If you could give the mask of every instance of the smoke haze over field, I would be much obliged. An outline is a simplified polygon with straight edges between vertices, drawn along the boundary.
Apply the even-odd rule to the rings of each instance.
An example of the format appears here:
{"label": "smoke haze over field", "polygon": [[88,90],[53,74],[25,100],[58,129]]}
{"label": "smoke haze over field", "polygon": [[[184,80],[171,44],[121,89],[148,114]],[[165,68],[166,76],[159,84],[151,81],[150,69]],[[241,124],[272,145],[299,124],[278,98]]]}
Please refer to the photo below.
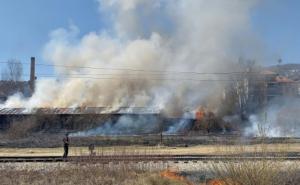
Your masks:
{"label": "smoke haze over field", "polygon": [[[110,28],[99,30],[93,30],[80,38],[79,34],[80,30],[75,25],[71,25],[68,29],[62,28],[52,31],[50,35],[50,41],[46,44],[44,52],[45,59],[56,65],[78,66],[99,68],[103,69],[81,68],[64,68],[60,67],[54,68],[60,80],[46,79],[38,79],[36,86],[36,91],[30,99],[25,99],[18,95],[12,96],[0,107],[73,107],[84,106],[97,107],[104,106],[115,107],[128,106],[155,107],[168,113],[179,113],[186,108],[195,109],[208,98],[218,99],[222,92],[217,90],[227,84],[222,83],[188,80],[182,79],[211,79],[216,77],[211,75],[198,75],[191,73],[162,73],[157,71],[192,71],[203,72],[234,71],[238,56],[256,58],[256,49],[260,45],[251,30],[250,17],[251,10],[256,4],[255,0],[208,1],[204,0],[178,0],[174,1],[162,0],[99,0],[101,15],[106,15],[111,22]],[[140,69],[143,71],[133,70],[120,70],[125,69]]]}
{"label": "smoke haze over field", "polygon": [[[54,65],[57,79],[49,78],[42,78],[37,80],[34,95],[30,98],[25,98],[18,94],[11,96],[0,108],[50,108],[61,107],[65,108],[86,107],[108,107],[115,110],[121,107],[142,107],[153,108],[153,112],[161,112],[165,114],[185,118],[167,128],[164,133],[175,133],[190,125],[189,119],[193,117],[186,112],[192,112],[202,105],[214,112],[218,112],[224,88],[227,84],[226,80],[229,76],[217,74],[196,74],[201,73],[234,72],[244,70],[237,67],[239,58],[254,59],[259,63],[264,56],[264,50],[261,43],[252,30],[250,18],[252,10],[259,4],[260,0],[98,0],[100,14],[111,24],[98,30],[91,30],[88,34],[80,35],[80,29],[75,25],[71,25],[67,28],[60,28],[51,32],[43,52],[45,60]],[[246,135],[258,135],[262,133],[268,136],[300,136],[298,124],[299,106],[299,100],[281,100],[275,99],[263,112],[249,117],[250,127],[244,131]],[[111,134],[129,134],[157,130],[156,119],[148,120],[143,116],[133,119],[129,116],[123,116],[113,123],[108,122],[98,128],[79,133],[84,135]],[[223,119],[242,121],[237,113]]]}
{"label": "smoke haze over field", "polygon": [[266,109],[262,111],[260,115],[251,115],[250,117],[251,127],[245,129],[245,134],[248,135],[262,136],[273,137],[300,137],[300,122],[299,118],[300,112],[300,100],[297,98],[291,98],[285,97],[287,98],[276,98],[271,101]]}

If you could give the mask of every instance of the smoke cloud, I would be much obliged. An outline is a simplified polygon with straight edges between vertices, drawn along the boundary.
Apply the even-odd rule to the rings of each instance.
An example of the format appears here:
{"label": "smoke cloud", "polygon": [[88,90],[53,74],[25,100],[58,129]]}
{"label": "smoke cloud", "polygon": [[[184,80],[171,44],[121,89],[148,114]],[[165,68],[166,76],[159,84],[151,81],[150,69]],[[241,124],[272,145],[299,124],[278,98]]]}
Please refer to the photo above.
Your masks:
{"label": "smoke cloud", "polygon": [[115,121],[111,120],[107,121],[106,123],[96,128],[71,134],[71,136],[75,137],[82,136],[87,136],[108,135],[130,135],[141,134],[156,133],[160,131],[160,124],[159,126],[160,120],[155,116],[151,116],[139,115],[134,117],[129,115],[123,115]]}
{"label": "smoke cloud", "polygon": [[300,110],[300,100],[296,98],[290,98],[286,97],[284,98],[278,98],[274,99],[270,102],[268,107],[259,115],[254,115],[250,116],[250,120],[251,126],[245,130],[245,135],[275,137],[300,137],[300,122],[299,118]]}
{"label": "smoke cloud", "polygon": [[[226,76],[214,75],[201,75],[193,73],[174,73],[174,71],[208,73],[237,71],[236,65],[239,57],[260,59],[257,49],[260,45],[252,31],[250,17],[252,8],[257,4],[257,0],[230,0],[224,1],[212,0],[98,0],[100,14],[108,19],[111,24],[105,29],[92,31],[86,35],[80,36],[80,29],[73,24],[68,28],[60,28],[51,32],[49,42],[44,46],[44,59],[55,65],[55,73],[58,79],[38,79],[35,92],[32,97],[26,99],[19,94],[10,97],[1,107],[15,108],[20,107],[30,108],[79,107],[110,107],[115,110],[121,107],[151,107],[168,115],[184,117],[181,121],[173,124],[164,132],[169,133],[175,133],[184,129],[190,125],[186,112],[191,112],[203,104],[216,112],[219,107],[220,101],[226,82],[217,80],[226,79]],[[108,122],[96,129],[77,134],[91,135],[98,134],[129,134],[156,130],[158,120],[147,120],[143,117],[134,118],[123,116],[116,122]],[[62,67],[60,66],[81,66],[79,67]]]}
{"label": "smoke cloud", "polygon": [[[197,75],[193,73],[162,73],[157,71],[171,71],[224,72],[234,70],[238,55],[251,55],[260,43],[253,42],[246,42],[255,38],[251,28],[250,14],[253,7],[258,3],[254,0],[237,0],[223,1],[213,0],[209,1],[203,0],[177,0],[173,1],[165,0],[98,0],[101,14],[107,16],[112,23],[109,28],[98,31],[93,31],[81,37],[79,35],[80,29],[73,25],[66,29],[60,28],[51,32],[49,41],[46,45],[44,51],[44,59],[55,65],[80,66],[87,68],[56,67],[55,72],[59,79],[38,79],[36,86],[36,90],[31,98],[25,99],[18,95],[12,96],[0,107],[77,107],[81,106],[100,107],[104,106],[115,107],[129,106],[154,107],[171,114],[182,114],[183,110],[196,108],[208,99],[216,100],[221,96],[224,83],[200,81],[204,79],[214,79],[218,77],[211,75]],[[141,69],[142,71],[131,70],[129,69]]]}

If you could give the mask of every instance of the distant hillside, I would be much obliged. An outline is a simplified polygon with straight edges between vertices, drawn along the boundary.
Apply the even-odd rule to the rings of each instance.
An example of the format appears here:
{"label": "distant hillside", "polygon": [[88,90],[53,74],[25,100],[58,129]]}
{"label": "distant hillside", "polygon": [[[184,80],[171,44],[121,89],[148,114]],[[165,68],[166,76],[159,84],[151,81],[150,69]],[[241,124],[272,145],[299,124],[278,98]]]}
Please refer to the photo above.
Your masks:
{"label": "distant hillside", "polygon": [[300,81],[300,64],[286,64],[282,65],[278,65],[267,67],[267,69],[274,72],[279,74],[280,75],[285,76],[291,79],[296,81]]}

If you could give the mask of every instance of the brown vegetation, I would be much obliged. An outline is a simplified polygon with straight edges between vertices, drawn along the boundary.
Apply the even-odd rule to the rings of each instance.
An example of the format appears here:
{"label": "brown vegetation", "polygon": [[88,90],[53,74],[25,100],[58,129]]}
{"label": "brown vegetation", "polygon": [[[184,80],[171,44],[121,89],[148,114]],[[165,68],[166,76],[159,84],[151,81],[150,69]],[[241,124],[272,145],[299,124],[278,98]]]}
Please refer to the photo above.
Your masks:
{"label": "brown vegetation", "polygon": [[213,171],[215,172],[215,176],[222,180],[224,185],[298,185],[300,181],[300,170],[290,166],[285,166],[281,163],[276,162],[272,161],[262,161],[258,162],[248,161],[246,162],[232,163],[222,163],[222,165],[213,165]]}
{"label": "brown vegetation", "polygon": [[36,128],[38,126],[35,118],[31,118],[29,119],[15,120],[11,123],[9,128],[7,132],[6,131],[7,136],[11,139],[15,139],[22,138],[30,136],[30,135]]}
{"label": "brown vegetation", "polygon": [[10,169],[0,170],[0,177],[2,185],[13,185],[17,184],[28,185],[58,185],[56,184],[65,185],[80,185],[84,184],[89,185],[155,185],[179,185],[182,183],[160,177],[158,173],[141,171],[137,170],[130,170],[125,166],[117,169],[106,169],[100,166],[92,165],[77,165],[72,167],[66,168],[60,168],[52,170],[45,169],[43,170],[22,170]]}
{"label": "brown vegetation", "polygon": [[[202,145],[187,147],[174,147],[158,146],[154,147],[140,146],[135,145],[133,146],[122,146],[100,147],[95,146],[94,152],[95,152],[97,156],[106,155],[142,155],[149,154],[178,155],[195,155],[199,154],[216,155],[220,155],[224,154],[231,155],[242,154],[240,155],[255,154],[259,155],[261,154],[266,155],[269,153],[276,153],[280,156],[283,156],[291,152],[298,152],[300,149],[300,144],[266,144],[267,152],[258,145],[233,146],[219,145]],[[5,147],[0,148],[0,156],[52,156],[60,156],[63,152],[61,135],[59,143],[62,147],[52,148],[3,148]],[[85,155],[89,155],[88,145],[84,147],[70,147],[69,151],[71,156]]]}

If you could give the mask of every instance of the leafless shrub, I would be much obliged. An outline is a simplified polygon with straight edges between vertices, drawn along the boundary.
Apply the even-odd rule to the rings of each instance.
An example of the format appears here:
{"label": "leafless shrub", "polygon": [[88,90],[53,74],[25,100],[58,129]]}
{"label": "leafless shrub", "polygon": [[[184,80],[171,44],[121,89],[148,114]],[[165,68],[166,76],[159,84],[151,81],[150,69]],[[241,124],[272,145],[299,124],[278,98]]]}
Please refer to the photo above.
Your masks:
{"label": "leafless shrub", "polygon": [[7,68],[4,68],[2,71],[1,76],[2,80],[11,81],[13,82],[20,81],[22,77],[23,72],[23,68],[22,64],[19,60],[13,59],[9,60],[8,60],[7,64]]}
{"label": "leafless shrub", "polygon": [[295,168],[291,168],[290,166],[286,166],[282,163],[274,161],[262,160],[264,161],[246,161],[235,163],[234,162],[224,163],[218,165],[212,164],[212,168],[215,175],[217,177],[223,181],[224,185],[286,185],[294,185],[298,184],[299,180],[299,171]]}
{"label": "leafless shrub", "polygon": [[253,147],[252,151],[246,151],[244,145],[240,145],[236,146],[237,153],[242,156],[250,152],[252,156],[260,157],[262,159],[258,161],[249,160],[243,161],[233,161],[216,165],[215,163],[211,165],[212,169],[211,169],[214,174],[218,179],[222,179],[223,185],[289,185],[294,185],[298,184],[299,180],[300,174],[299,168],[295,165],[282,160],[276,159],[271,159],[263,158],[271,155],[275,157],[285,157],[288,153],[288,144],[283,145],[279,145],[274,148],[269,148],[265,141],[265,136],[262,128],[260,131],[260,141],[261,143]]}

